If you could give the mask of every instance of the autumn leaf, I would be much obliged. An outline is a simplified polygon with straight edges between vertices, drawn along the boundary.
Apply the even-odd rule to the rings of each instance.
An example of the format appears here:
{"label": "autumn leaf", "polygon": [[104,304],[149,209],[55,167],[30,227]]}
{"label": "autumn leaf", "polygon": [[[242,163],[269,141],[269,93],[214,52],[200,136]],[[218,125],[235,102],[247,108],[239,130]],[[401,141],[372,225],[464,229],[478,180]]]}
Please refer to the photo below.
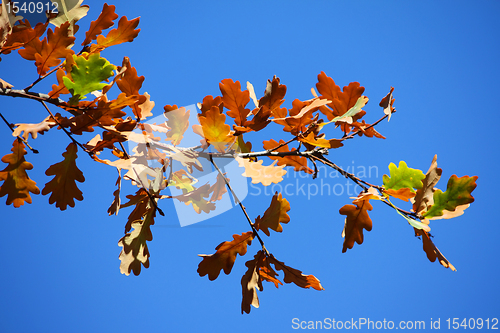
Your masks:
{"label": "autumn leaf", "polygon": [[113,192],[114,199],[107,211],[110,217],[112,214],[118,215],[121,203],[120,197],[121,185],[121,169],[117,169],[118,171],[118,176],[117,180],[115,184],[118,188]]}
{"label": "autumn leaf", "polygon": [[78,0],[77,3],[72,3],[72,8],[67,6],[71,4],[65,0],[53,0],[53,2],[56,2],[59,13],[55,18],[50,19],[50,23],[58,27],[67,22],[71,24],[70,27],[70,35],[72,35],[78,30],[77,26],[75,30],[75,23],[85,16],[86,16],[90,6],[86,5],[80,6],[83,0]]}
{"label": "autumn leaf", "polygon": [[[27,60],[35,60],[34,54],[41,50],[41,45],[42,43],[39,38],[44,34],[47,27],[47,23],[43,24],[39,23],[33,29],[27,20],[23,20],[23,24],[13,26],[11,33],[7,35],[7,39],[5,40],[0,52],[2,54],[8,54],[12,51],[23,47],[27,47],[27,50],[18,50],[22,57],[26,59],[26,57],[31,58]],[[6,33],[8,30],[4,30]]]}
{"label": "autumn leaf", "polygon": [[211,144],[218,152],[223,152],[227,149],[227,145],[235,139],[231,134],[231,130],[230,126],[225,123],[226,117],[224,114],[219,113],[219,110],[217,106],[212,106],[211,110],[207,111],[204,116],[199,116],[198,118],[201,125],[193,125],[193,131],[204,138],[208,144]]}
{"label": "autumn leaf", "polygon": [[185,133],[189,126],[189,122],[190,110],[183,107],[179,108],[175,106],[171,107],[167,104],[164,108],[164,116],[168,119],[165,124],[169,127],[166,140],[170,141],[174,146],[179,145],[183,138]]}
{"label": "autumn leaf", "polygon": [[415,189],[419,189],[423,187],[422,181],[425,177],[422,171],[417,169],[408,168],[406,163],[404,161],[400,161],[398,168],[394,163],[390,163],[389,167],[390,173],[390,177],[387,175],[383,175],[383,182],[385,189],[389,189],[398,190],[404,188],[409,188],[411,192],[415,192],[414,188]]}
{"label": "autumn leaf", "polygon": [[127,97],[125,93],[121,93],[115,100],[109,101],[104,96],[100,99],[96,108],[88,109],[84,114],[71,118],[71,132],[78,135],[81,135],[83,131],[90,132],[94,132],[93,127],[100,125],[105,126],[115,125],[117,121],[127,114],[122,109],[127,106],[132,105],[138,100],[136,96]]}
{"label": "autumn leaf", "polygon": [[0,173],[0,181],[4,181],[0,188],[0,197],[7,195],[6,205],[14,204],[12,205],[16,208],[23,206],[25,202],[32,203],[30,192],[34,194],[39,194],[40,191],[35,182],[28,177],[26,170],[31,170],[34,166],[25,160],[24,155],[26,155],[25,145],[21,141],[16,138],[13,143],[12,154],[9,154],[2,157],[1,161],[9,164]]}
{"label": "autumn leaf", "polygon": [[204,259],[200,263],[197,271],[201,277],[208,275],[209,280],[214,281],[219,275],[222,269],[226,275],[230,274],[238,253],[241,256],[245,255],[247,251],[247,246],[250,245],[254,237],[253,232],[249,231],[239,235],[237,234],[233,235],[233,240],[223,242],[216,247],[216,253],[209,255],[198,255]]}
{"label": "autumn leaf", "polygon": [[427,212],[423,213],[423,216],[427,218],[437,217],[443,215],[444,211],[448,211],[453,212],[459,206],[460,206],[472,203],[474,200],[471,193],[477,186],[475,182],[478,177],[476,176],[471,177],[467,176],[459,177],[452,175],[448,182],[446,191],[444,193],[439,189],[434,192],[433,197],[433,204]]}
{"label": "autumn leaf", "polygon": [[149,200],[149,196],[147,194],[145,189],[141,187],[134,195],[127,195],[128,202],[120,205],[119,208],[125,208],[131,206],[135,206],[133,210],[129,215],[128,220],[125,226],[125,234],[129,232],[132,228],[133,221],[141,220],[142,218],[147,212],[150,206]]}
{"label": "autumn leaf", "polygon": [[82,46],[89,44],[92,40],[96,40],[97,36],[101,35],[103,30],[110,28],[114,23],[113,21],[117,19],[118,15],[115,12],[115,5],[109,5],[105,3],[101,12],[97,20],[91,22],[90,28],[86,33],[86,39],[82,42]]}
{"label": "autumn leaf", "polygon": [[20,136],[23,132],[22,137],[26,140],[28,140],[28,135],[31,134],[32,139],[36,139],[39,133],[43,134],[43,132],[50,130],[51,126],[51,123],[46,120],[48,119],[45,119],[45,120],[37,124],[15,124],[16,127],[12,134],[14,136]]}
{"label": "autumn leaf", "polygon": [[211,106],[215,106],[219,107],[219,112],[222,113],[223,103],[222,105],[222,100],[221,96],[217,96],[214,98],[213,96],[209,95],[205,97],[204,96],[202,103],[197,103],[198,108],[200,109],[202,117],[206,115],[204,114],[213,107]]}
{"label": "autumn leaf", "polygon": [[224,105],[228,110],[227,115],[235,119],[236,126],[244,126],[246,119],[249,114],[251,110],[244,108],[250,100],[249,90],[241,91],[241,86],[239,81],[234,82],[230,79],[223,79],[219,85],[222,95],[222,101]]}
{"label": "autumn leaf", "polygon": [[118,72],[122,74],[117,75],[116,83],[119,89],[129,97],[134,96],[138,96],[138,101],[131,107],[133,110],[135,116],[140,119],[142,119],[147,115],[142,115],[142,110],[140,106],[146,102],[147,102],[147,96],[139,94],[139,92],[146,77],[142,76],[138,77],[136,68],[131,66],[129,57],[124,57],[122,62],[122,66],[117,68]]}
{"label": "autumn leaf", "polygon": [[391,189],[385,190],[382,192],[388,195],[402,200],[407,202],[414,197],[416,193],[414,192],[409,188],[401,188],[397,190]]}
{"label": "autumn leaf", "polygon": [[373,208],[369,202],[369,200],[364,200],[355,204],[357,205],[344,205],[339,211],[341,215],[346,215],[344,229],[342,233],[344,240],[342,252],[346,252],[348,249],[352,249],[355,242],[362,245],[364,238],[363,233],[363,229],[370,232],[372,228],[372,222],[368,214]]}
{"label": "autumn leaf", "polygon": [[44,38],[41,44],[41,50],[34,54],[36,67],[40,76],[44,76],[51,68],[57,66],[61,63],[61,59],[65,59],[68,54],[72,54],[75,52],[69,48],[74,43],[75,37],[74,37],[68,35],[69,21],[54,29],[54,31],[48,29],[46,38]]}
{"label": "autumn leaf", "polygon": [[241,281],[242,287],[242,313],[250,313],[250,305],[259,308],[259,302],[256,290],[263,291],[262,281],[273,282],[276,288],[283,284],[277,277],[278,273],[270,266],[271,261],[270,257],[267,256],[263,250],[259,250],[252,260],[247,261],[245,264],[248,268],[247,272],[243,276]]}
{"label": "autumn leaf", "polygon": [[341,115],[333,118],[330,122],[323,123],[319,124],[320,128],[330,123],[340,122],[344,122],[349,124],[353,124],[353,119],[355,119],[356,115],[363,111],[362,109],[367,103],[369,99],[365,96],[361,96],[357,101],[354,106],[349,109],[348,111]]}
{"label": "autumn leaf", "polygon": [[154,225],[154,219],[156,210],[152,207],[148,206],[146,211],[143,216],[131,223],[132,231],[124,236],[119,240],[118,244],[122,249],[119,258],[121,262],[120,267],[121,273],[128,276],[132,272],[137,276],[141,271],[141,265],[148,269],[149,265],[149,261],[150,253],[146,242],[152,240],[151,225]]}
{"label": "autumn leaf", "polygon": [[315,136],[314,132],[310,131],[306,137],[302,136],[299,137],[299,141],[304,142],[310,144],[314,146],[328,148],[339,148],[343,146],[342,141],[338,139],[329,139],[331,140],[324,139],[320,137],[315,137]]}
{"label": "autumn leaf", "polygon": [[242,313],[250,313],[251,308],[250,307],[252,304],[255,308],[259,308],[259,301],[257,293],[257,290],[263,291],[262,282],[259,277],[257,264],[258,264],[259,257],[265,255],[260,251],[255,255],[254,259],[246,262],[244,266],[248,267],[247,272],[243,276],[241,280],[242,290],[242,300],[241,309]]}
{"label": "autumn leaf", "polygon": [[239,157],[235,157],[240,167],[245,167],[245,172],[241,175],[252,178],[252,184],[262,183],[264,186],[268,186],[272,183],[278,183],[282,181],[283,177],[286,173],[286,170],[283,170],[285,165],[279,166],[275,166],[276,162],[275,160],[271,165],[267,166],[262,166],[263,160],[260,160],[256,162],[252,162],[248,159],[244,159]]}
{"label": "autumn leaf", "polygon": [[[290,166],[294,167],[294,171],[303,171],[308,174],[312,174],[313,172],[307,165],[307,158],[303,156],[280,156],[282,157],[274,156],[267,156],[271,159],[278,161],[277,165],[279,166],[281,165]],[[263,147],[267,150],[271,150],[280,145],[286,143],[282,139],[279,143],[272,139],[268,141],[263,141]],[[285,145],[273,151],[278,152],[290,152],[288,145]],[[292,152],[297,150],[294,148],[292,148]]]}
{"label": "autumn leaf", "polygon": [[357,101],[362,95],[365,89],[357,82],[352,82],[341,91],[340,87],[336,85],[333,79],[329,77],[322,71],[318,76],[318,82],[316,87],[321,95],[319,97],[332,101],[329,105],[332,110],[332,115],[328,117],[330,121],[334,116],[340,116],[347,112],[350,108],[354,106]]}
{"label": "autumn leaf", "polygon": [[388,115],[388,120],[389,122],[392,114],[392,113],[396,112],[395,108],[393,106],[394,100],[395,100],[392,95],[394,89],[395,88],[391,87],[390,92],[383,98],[379,104],[383,109],[384,113],[384,114]]}
{"label": "autumn leaf", "polygon": [[298,286],[302,288],[308,289],[312,287],[314,289],[319,291],[325,289],[321,285],[319,280],[313,275],[305,275],[299,270],[290,267],[285,265],[284,263],[279,261],[271,254],[268,258],[270,263],[274,265],[275,269],[279,271],[283,271],[284,277],[283,281],[286,283],[293,283]]}
{"label": "autumn leaf", "polygon": [[287,89],[285,85],[280,84],[280,79],[274,76],[272,81],[270,80],[267,81],[265,92],[263,97],[259,101],[259,107],[265,106],[274,114],[275,110],[279,108],[284,101],[285,94]]}
{"label": "autumn leaf", "polygon": [[288,201],[282,197],[281,193],[276,192],[272,199],[269,208],[265,212],[261,219],[260,215],[256,218],[254,226],[255,226],[256,230],[261,230],[268,236],[270,236],[269,228],[277,232],[282,232],[283,229],[281,223],[287,223],[291,220],[287,213],[290,209],[290,205]]}
{"label": "autumn leaf", "polygon": [[83,174],[78,168],[76,164],[77,152],[77,145],[72,142],[67,146],[66,151],[62,154],[64,160],[49,167],[45,173],[48,176],[54,176],[54,178],[46,184],[42,191],[42,195],[46,195],[50,193],[49,202],[51,204],[56,203],[56,207],[60,208],[60,210],[65,210],[67,206],[74,207],[75,205],[74,199],[81,201],[83,200],[82,192],[78,188],[75,181],[82,182],[86,181]]}
{"label": "autumn leaf", "polygon": [[418,229],[414,228],[415,236],[420,236],[422,240],[423,244],[423,249],[426,253],[427,257],[431,262],[435,262],[438,258],[440,264],[446,268],[450,268],[452,271],[456,271],[456,269],[444,256],[435,245],[432,241],[429,233],[423,230]]}
{"label": "autumn leaf", "polygon": [[435,190],[434,188],[441,177],[442,169],[437,167],[437,155],[435,155],[429,168],[422,182],[423,184],[422,188],[417,190],[416,193],[413,205],[413,211],[420,214],[423,211],[427,211],[429,207],[433,204],[433,195]]}
{"label": "autumn leaf", "polygon": [[120,18],[118,23],[118,27],[112,30],[108,33],[106,37],[102,35],[98,35],[96,40],[97,44],[92,44],[90,47],[91,52],[99,52],[108,47],[126,42],[132,42],[136,38],[140,31],[140,29],[136,29],[139,23],[139,17],[129,21],[126,16]]}
{"label": "autumn leaf", "polygon": [[72,68],[71,73],[71,79],[67,77],[63,77],[64,84],[71,93],[73,97],[69,100],[70,104],[77,104],[79,100],[85,98],[85,95],[93,91],[100,90],[108,84],[101,82],[112,76],[115,66],[111,64],[104,58],[100,57],[99,53],[88,55],[88,60],[84,55],[79,56],[73,55],[75,64]]}
{"label": "autumn leaf", "polygon": [[173,197],[187,205],[191,204],[196,213],[201,214],[202,211],[208,214],[208,213],[216,208],[214,203],[204,199],[210,196],[210,188],[211,188],[209,184],[206,184],[198,188],[195,188],[191,191],[181,195],[175,196]]}
{"label": "autumn leaf", "polygon": [[[223,195],[228,192],[227,191],[226,186],[226,182],[221,174],[217,174],[217,176],[215,184],[210,187],[209,193],[213,193],[209,201],[213,202],[221,200]],[[229,183],[230,179],[226,178]]]}

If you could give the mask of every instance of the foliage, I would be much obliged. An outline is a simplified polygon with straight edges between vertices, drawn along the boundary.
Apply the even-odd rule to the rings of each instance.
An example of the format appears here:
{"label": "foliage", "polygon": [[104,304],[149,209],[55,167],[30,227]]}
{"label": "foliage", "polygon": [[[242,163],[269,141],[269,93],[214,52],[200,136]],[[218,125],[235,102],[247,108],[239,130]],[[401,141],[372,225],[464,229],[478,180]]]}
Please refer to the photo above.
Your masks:
{"label": "foliage", "polygon": [[[160,123],[149,123],[155,104],[146,92],[141,92],[145,78],[137,74],[128,57],[124,57],[121,66],[112,64],[100,55],[109,47],[134,40],[139,34],[139,17],[131,20],[124,16],[119,19],[114,6],[105,4],[98,18],[89,25],[79,52],[72,51],[79,31],[76,22],[88,13],[88,6],[78,6],[33,27],[6,10],[4,0],[0,17],[0,54],[6,55],[17,49],[22,58],[33,62],[39,77],[25,89],[17,90],[0,78],[0,96],[30,98],[42,104],[49,115],[40,122],[12,125],[2,116],[15,138],[10,152],[0,160],[8,165],[0,173],[0,197],[7,196],[6,204],[17,208],[32,201],[32,194],[39,194],[40,190],[27,174],[34,166],[25,160],[26,147],[37,153],[28,143],[30,133],[33,140],[40,134],[59,130],[71,140],[63,154],[64,160],[47,167],[46,175],[54,177],[43,188],[42,195],[50,194],[49,203],[62,210],[75,206],[75,200],[84,200],[77,183],[86,181],[76,162],[79,148],[95,161],[116,168],[119,173],[108,214],[118,214],[122,208],[133,207],[126,222],[124,236],[117,242],[120,247],[121,273],[139,275],[142,267],[149,268],[148,242],[152,241],[152,227],[158,214],[165,215],[159,206],[160,200],[176,200],[192,208],[198,214],[205,214],[214,210],[223,197],[231,195],[242,211],[249,225],[249,230],[219,244],[213,254],[203,256],[198,268],[199,275],[215,281],[221,273],[230,274],[238,256],[245,256],[255,238],[261,247],[250,261],[245,262],[247,270],[242,279],[242,313],[259,306],[257,291],[263,291],[263,281],[271,282],[277,288],[284,283],[293,283],[302,288],[324,289],[318,279],[286,265],[269,252],[261,235],[271,236],[271,231],[282,233],[285,224],[294,223],[289,201],[276,191],[264,212],[252,221],[236,194],[229,178],[219,169],[218,160],[235,159],[242,170],[241,175],[262,186],[280,183],[287,172],[302,172],[314,178],[318,175],[318,162],[331,167],[363,189],[358,196],[339,210],[340,215],[345,215],[343,253],[364,241],[364,231],[371,231],[373,223],[368,213],[374,209],[370,200],[378,200],[392,208],[407,221],[422,240],[425,253],[432,263],[437,259],[445,267],[456,270],[432,242],[429,225],[431,220],[460,216],[474,200],[471,194],[476,186],[477,177],[451,175],[445,193],[435,187],[442,174],[435,156],[427,173],[408,167],[404,161],[389,165],[389,175],[383,175],[383,185],[371,184],[340,168],[326,157],[329,150],[343,147],[345,142],[356,137],[385,138],[374,127],[394,113],[393,87],[381,101],[382,117],[369,125],[364,118],[368,97],[364,96],[364,87],[354,81],[341,89],[332,78],[321,72],[311,99],[303,101],[295,99],[290,109],[282,106],[287,89],[276,76],[269,80],[260,100],[249,82],[244,89],[239,81],[224,79],[219,83],[220,96],[205,96],[199,104],[198,124],[189,124],[190,110],[172,105],[164,105],[165,120]],[[269,126],[283,130],[290,139],[272,138],[263,141],[264,151],[254,151],[255,142],[245,141],[253,133]],[[215,183],[197,184],[196,172],[206,168],[206,162],[218,172]],[[182,148],[181,144],[189,127],[201,137],[200,146]],[[30,91],[41,81],[49,77],[53,79],[52,90],[46,94]],[[122,182],[125,178],[139,189],[134,193],[126,195],[127,203],[121,203]],[[409,210],[400,209],[392,201],[394,197],[410,204]],[[94,138],[84,143],[78,141],[78,136],[98,131]],[[340,129],[338,137],[327,136],[326,128]],[[164,195],[168,187],[180,190],[180,195]],[[123,142],[135,142],[135,148],[126,151]],[[97,156],[105,152],[114,159],[110,160]],[[60,113],[53,113],[48,106],[59,108]],[[158,137],[161,133],[167,137],[163,142]],[[93,100],[82,100],[91,93]]]}

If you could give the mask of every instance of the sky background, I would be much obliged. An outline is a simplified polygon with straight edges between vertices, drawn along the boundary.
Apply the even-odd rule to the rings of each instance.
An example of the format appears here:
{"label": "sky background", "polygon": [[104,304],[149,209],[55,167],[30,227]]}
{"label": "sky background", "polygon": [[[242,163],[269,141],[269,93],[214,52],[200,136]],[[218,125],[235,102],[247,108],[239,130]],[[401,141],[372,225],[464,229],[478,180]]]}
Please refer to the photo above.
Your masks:
{"label": "sky background", "polygon": [[[322,182],[343,185],[342,195],[283,195],[291,203],[290,220],[282,232],[265,239],[268,250],[280,261],[320,279],[325,291],[307,290],[287,284],[277,289],[267,282],[259,294],[260,308],[241,316],[241,277],[246,270],[245,264],[259,249],[258,241],[253,242],[244,258],[238,257],[230,275],[221,274],[215,282],[197,275],[198,254],[212,254],[217,245],[249,229],[241,210],[232,209],[212,219],[181,228],[172,203],[164,199],[160,204],[167,217],[157,217],[152,229],[154,240],[148,244],[151,255],[149,269],[143,269],[140,277],[120,275],[117,243],[131,209],[123,209],[118,216],[109,217],[106,211],[113,199],[116,169],[92,162],[80,149],[77,163],[87,179],[80,187],[86,200],[63,212],[48,203],[48,196],[33,196],[33,203],[17,208],[0,205],[2,269],[0,277],[0,332],[253,332],[292,332],[293,317],[302,321],[368,319],[375,321],[424,321],[428,329],[431,320],[441,319],[441,329],[447,329],[447,318],[500,318],[499,255],[500,247],[496,192],[498,185],[498,112],[495,100],[499,89],[500,27],[498,23],[499,1],[317,1],[187,2],[123,0],[115,3],[117,13],[130,19],[139,16],[141,32],[135,41],[107,49],[101,55],[118,66],[127,55],[140,75],[146,76],[141,92],[147,91],[156,103],[154,114],[160,114],[167,103],[185,106],[200,102],[205,95],[220,95],[218,84],[224,78],[253,83],[258,97],[264,93],[266,81],[276,74],[287,87],[284,106],[289,107],[294,99],[308,100],[322,70],[342,87],[353,81],[360,82],[369,98],[364,119],[371,124],[383,115],[378,103],[393,85],[397,113],[376,127],[387,140],[362,137],[346,142],[343,148],[330,151],[329,158],[341,166],[376,170],[364,180],[380,185],[390,162],[406,161],[409,166],[426,172],[435,153],[444,175],[436,187],[444,190],[449,176],[479,175],[474,202],[462,217],[431,222],[434,243],[457,269],[456,273],[428,260],[410,225],[390,208],[376,201],[372,212],[373,230],[365,233],[365,242],[342,254],[344,216],[337,211],[351,201],[345,179],[328,174]],[[54,130],[29,142],[41,152],[37,156],[30,152],[24,157],[35,166],[28,174],[41,189],[51,178],[43,174],[48,166],[62,160],[62,153],[70,141],[62,132]],[[0,61],[0,77],[21,90],[37,78],[34,63],[24,60],[15,52]],[[0,111],[12,123],[38,123],[48,115],[37,102],[2,97]],[[243,202],[252,218],[263,214],[271,202],[271,189],[259,196],[253,188]],[[260,151],[262,140],[292,138],[278,126],[269,126],[266,130],[245,137]],[[81,32],[77,34],[77,48],[91,22],[99,16],[103,1],[84,1],[91,7],[88,15],[79,22]],[[10,153],[13,138],[8,128],[0,124],[0,156]],[[321,184],[321,179],[294,178],[290,171],[282,184]],[[55,77],[35,87],[37,92],[48,92]],[[341,136],[340,131],[331,131],[328,137]],[[81,139],[85,142],[96,134],[89,134]]]}

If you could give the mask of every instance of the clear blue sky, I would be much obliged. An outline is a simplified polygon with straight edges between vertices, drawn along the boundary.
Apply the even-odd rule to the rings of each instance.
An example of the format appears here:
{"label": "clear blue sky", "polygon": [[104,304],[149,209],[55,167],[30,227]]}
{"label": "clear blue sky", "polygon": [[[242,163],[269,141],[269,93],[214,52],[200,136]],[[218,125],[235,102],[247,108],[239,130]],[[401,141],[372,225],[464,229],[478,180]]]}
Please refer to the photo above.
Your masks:
{"label": "clear blue sky", "polygon": [[[116,169],[93,163],[80,149],[78,163],[87,180],[80,186],[86,200],[63,212],[48,204],[47,196],[34,196],[33,203],[17,209],[0,204],[2,269],[0,277],[0,332],[254,332],[293,332],[293,321],[369,319],[373,321],[425,321],[426,328],[440,317],[442,330],[447,327],[446,318],[500,318],[499,255],[500,247],[496,192],[498,185],[498,139],[496,127],[500,119],[495,101],[499,89],[500,29],[498,22],[499,1],[297,1],[207,2],[133,1],[115,1],[119,16],[140,17],[141,32],[135,41],[105,50],[102,55],[118,66],[125,55],[146,79],[142,87],[156,103],[155,113],[160,115],[164,104],[190,105],[201,101],[204,96],[219,94],[218,83],[225,78],[253,83],[259,97],[264,91],[266,80],[276,74],[287,87],[286,107],[295,99],[307,100],[321,70],[342,86],[356,80],[366,88],[365,94],[370,98],[364,119],[371,123],[381,116],[380,100],[393,85],[397,112],[389,123],[383,122],[377,128],[387,139],[356,138],[328,155],[341,167],[377,167],[366,180],[380,185],[389,163],[404,160],[411,167],[426,171],[435,153],[444,175],[437,187],[444,189],[450,175],[479,175],[472,205],[460,218],[431,222],[435,244],[459,271],[455,272],[429,262],[410,226],[390,208],[375,201],[372,213],[373,230],[365,235],[365,242],[341,254],[344,217],[337,214],[340,207],[351,202],[348,195],[286,196],[292,207],[283,234],[273,234],[266,241],[267,248],[280,260],[320,279],[325,291],[306,290],[287,284],[277,289],[267,282],[259,295],[261,306],[249,315],[240,315],[241,277],[246,269],[244,265],[260,248],[255,241],[244,258],[238,257],[232,272],[212,282],[196,273],[200,253],[211,254],[219,243],[249,229],[240,210],[234,209],[207,221],[181,228],[171,202],[160,203],[167,216],[157,218],[152,233],[150,269],[144,269],[139,277],[120,275],[117,244],[130,210],[123,210],[117,217],[108,217],[106,211],[113,198]],[[50,178],[43,173],[49,165],[60,161],[68,140],[64,134],[54,130],[29,142],[41,152],[37,155],[29,153],[25,158],[35,166],[28,174],[41,188]],[[35,67],[15,52],[0,61],[0,77],[20,89],[36,79]],[[35,102],[2,97],[0,109],[11,123],[38,122],[47,116],[45,110]],[[263,214],[272,199],[269,188],[266,195],[248,195],[244,202],[252,218]],[[262,140],[288,138],[278,125],[249,137],[260,150]],[[90,22],[98,17],[103,1],[85,1],[90,7],[89,15],[80,21],[79,45]],[[8,128],[0,124],[0,156],[10,153],[13,139]],[[311,180],[291,176],[285,182],[312,184]],[[344,179],[328,176],[322,182],[346,184]],[[49,92],[49,84],[40,84],[36,91]]]}

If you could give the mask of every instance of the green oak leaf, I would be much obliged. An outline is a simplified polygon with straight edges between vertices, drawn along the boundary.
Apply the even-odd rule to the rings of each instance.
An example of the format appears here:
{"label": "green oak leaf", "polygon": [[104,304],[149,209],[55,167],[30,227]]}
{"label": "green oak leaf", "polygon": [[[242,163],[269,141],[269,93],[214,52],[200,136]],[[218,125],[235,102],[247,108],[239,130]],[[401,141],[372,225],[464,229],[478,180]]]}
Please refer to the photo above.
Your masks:
{"label": "green oak leaf", "polygon": [[475,189],[477,185],[475,182],[478,177],[476,176],[471,177],[467,176],[459,177],[452,175],[448,182],[446,191],[444,193],[438,189],[433,193],[433,204],[428,211],[423,214],[423,217],[430,218],[443,215],[443,211],[454,211],[459,206],[472,203],[474,199],[470,193]]}
{"label": "green oak leaf", "polygon": [[425,177],[422,171],[417,169],[408,168],[406,163],[404,161],[400,161],[398,168],[394,163],[390,163],[389,167],[390,173],[390,177],[386,175],[383,176],[383,184],[386,189],[391,189],[398,190],[404,188],[409,188],[412,192],[416,191],[413,189],[420,189],[423,185],[422,181]]}
{"label": "green oak leaf", "polygon": [[64,84],[71,93],[72,97],[69,102],[72,105],[77,104],[79,100],[84,99],[85,95],[93,91],[100,90],[108,84],[101,82],[113,76],[114,65],[110,64],[105,58],[101,58],[99,54],[97,53],[91,55],[87,59],[82,55],[79,56],[73,55],[76,65],[73,65],[71,72],[70,72],[72,80],[65,76],[63,79]]}

